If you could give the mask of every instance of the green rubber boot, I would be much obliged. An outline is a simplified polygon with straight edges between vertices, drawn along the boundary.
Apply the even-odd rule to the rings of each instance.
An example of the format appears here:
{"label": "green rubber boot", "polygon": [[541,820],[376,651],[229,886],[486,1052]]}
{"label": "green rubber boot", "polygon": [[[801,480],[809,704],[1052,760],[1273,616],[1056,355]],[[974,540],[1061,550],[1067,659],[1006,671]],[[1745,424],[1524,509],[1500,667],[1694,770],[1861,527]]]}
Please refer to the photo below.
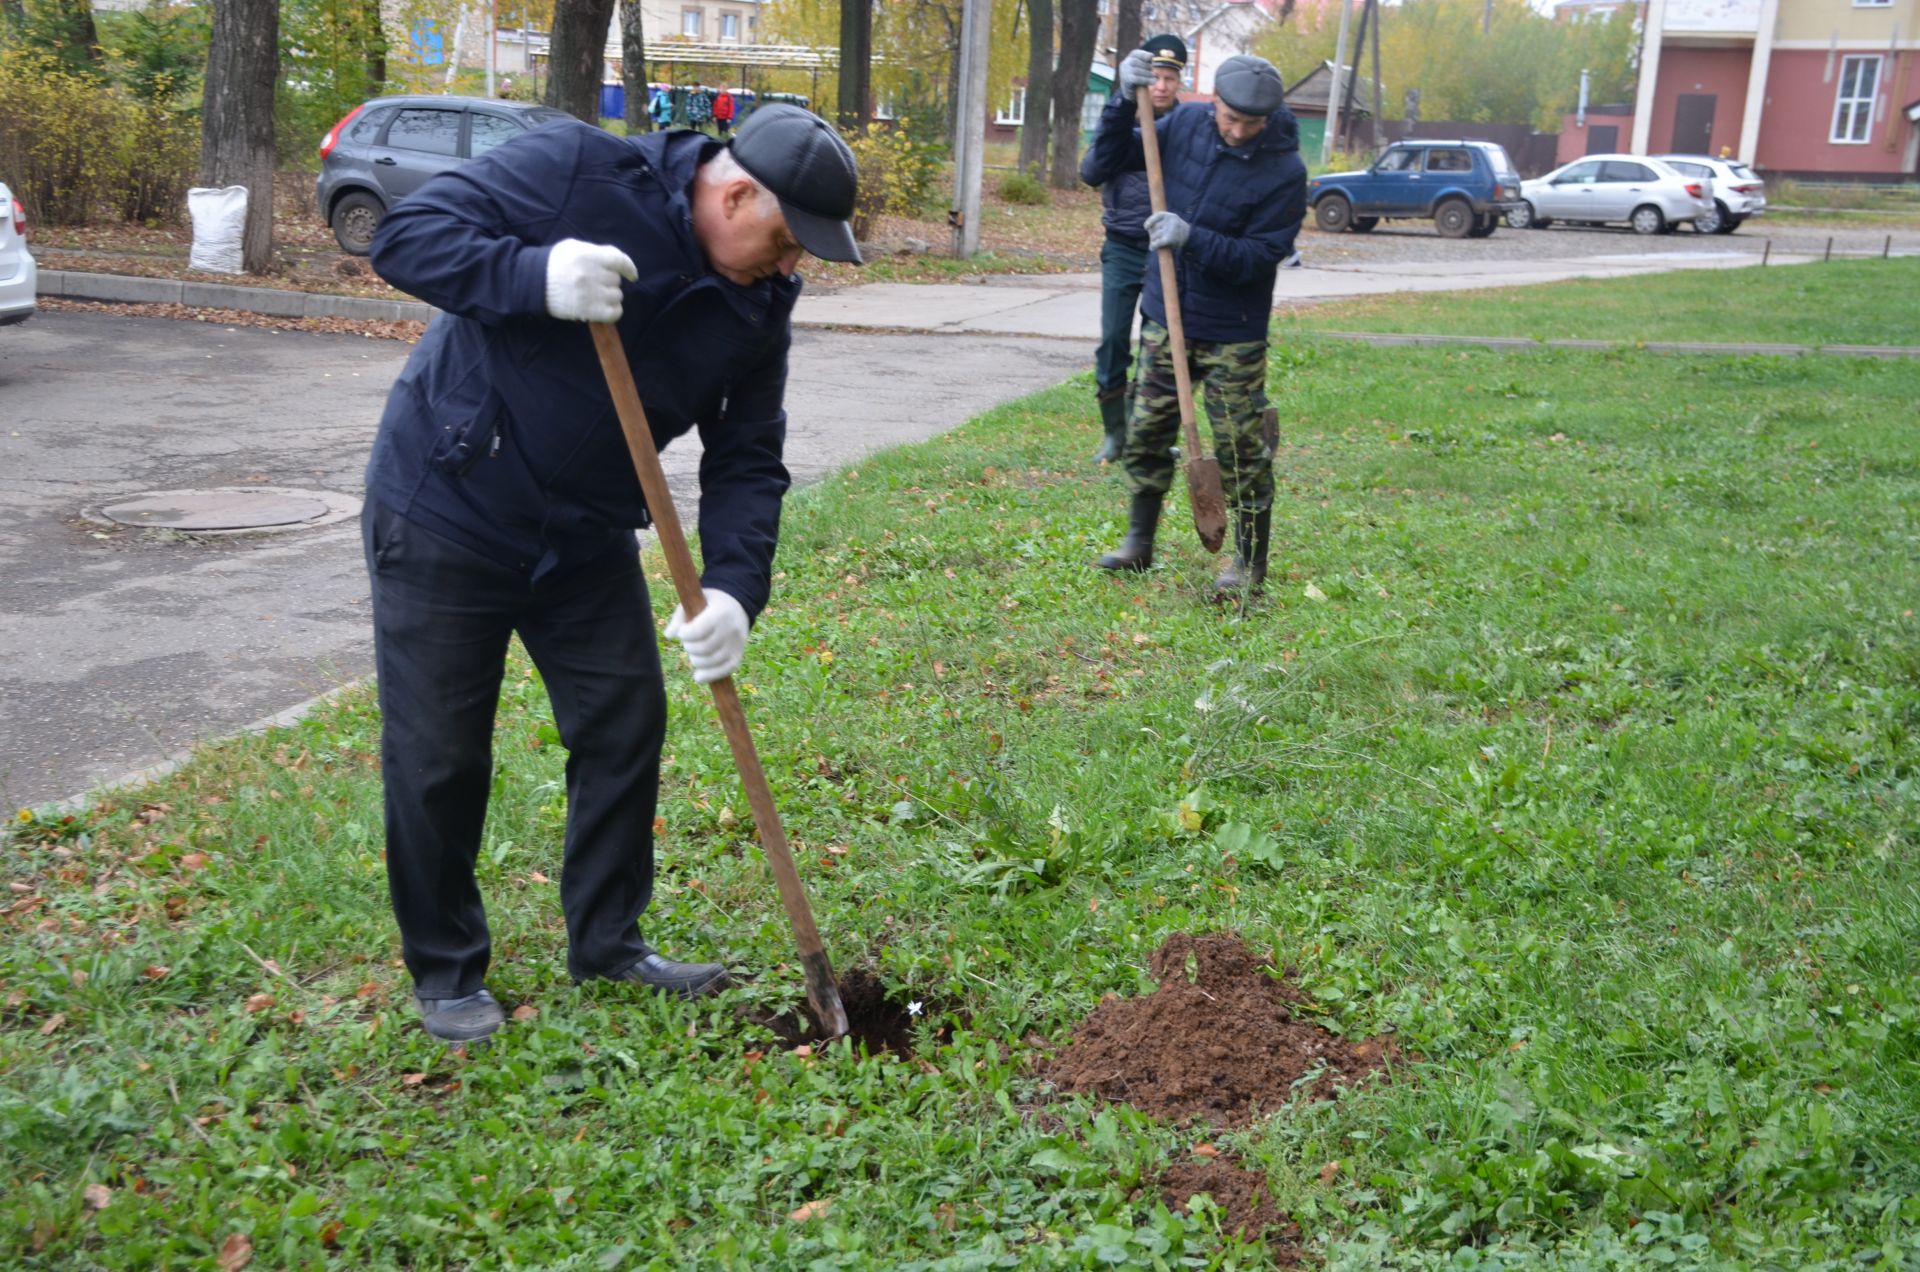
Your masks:
{"label": "green rubber boot", "polygon": [[1152,567],[1153,545],[1165,492],[1145,491],[1132,495],[1128,533],[1118,549],[1101,557],[1097,563],[1099,568],[1115,571],[1142,572]]}
{"label": "green rubber boot", "polygon": [[1093,458],[1099,463],[1117,462],[1121,456],[1126,436],[1128,387],[1123,385],[1116,388],[1098,390],[1096,396],[1101,414],[1104,437],[1102,444]]}
{"label": "green rubber boot", "polygon": [[1243,594],[1256,595],[1262,591],[1266,575],[1270,540],[1271,508],[1250,512],[1242,512],[1235,519],[1236,550],[1233,559],[1215,581],[1214,600],[1224,602],[1237,601]]}

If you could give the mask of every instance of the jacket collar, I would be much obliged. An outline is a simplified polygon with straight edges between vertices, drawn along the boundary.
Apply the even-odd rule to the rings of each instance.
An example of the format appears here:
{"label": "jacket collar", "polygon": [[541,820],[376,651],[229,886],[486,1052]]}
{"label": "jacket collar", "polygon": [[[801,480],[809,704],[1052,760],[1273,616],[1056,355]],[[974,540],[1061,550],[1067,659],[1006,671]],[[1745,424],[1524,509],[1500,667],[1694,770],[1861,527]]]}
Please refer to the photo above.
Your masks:
{"label": "jacket collar", "polygon": [[711,269],[695,235],[692,220],[692,192],[700,165],[726,147],[711,138],[691,130],[675,130],[664,133],[648,134],[638,141],[650,169],[657,174],[667,200],[667,220],[683,262],[682,272],[694,279],[690,287],[710,287],[721,295],[743,321],[756,328],[783,320],[791,313],[802,286],[798,277],[775,276],[746,286],[733,283]]}

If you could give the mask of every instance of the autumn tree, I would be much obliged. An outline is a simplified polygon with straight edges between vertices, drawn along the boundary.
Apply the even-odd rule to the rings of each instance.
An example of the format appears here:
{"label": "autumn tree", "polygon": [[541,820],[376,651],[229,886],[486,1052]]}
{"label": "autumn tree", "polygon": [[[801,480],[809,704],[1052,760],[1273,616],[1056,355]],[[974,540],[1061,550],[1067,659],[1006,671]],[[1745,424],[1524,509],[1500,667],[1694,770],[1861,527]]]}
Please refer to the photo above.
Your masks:
{"label": "autumn tree", "polygon": [[243,269],[251,273],[264,272],[271,258],[272,240],[273,182],[276,168],[274,118],[278,57],[279,5],[276,0],[213,0],[213,17],[201,115],[200,185],[215,187],[242,185],[249,191],[242,252]]}
{"label": "autumn tree", "polygon": [[545,104],[595,124],[599,117],[599,96],[604,70],[604,52],[616,0],[555,0],[550,45],[550,75],[544,98]]}
{"label": "autumn tree", "polygon": [[653,131],[653,118],[648,109],[650,95],[646,70],[646,54],[641,1],[637,0],[619,0],[625,123],[629,134],[638,134]]}
{"label": "autumn tree", "polygon": [[1049,180],[1055,189],[1074,189],[1077,184],[1082,111],[1099,23],[1099,0],[1059,0],[1059,58],[1052,85],[1051,102],[1052,145]]}
{"label": "autumn tree", "polygon": [[1026,0],[1029,28],[1024,117],[1021,131],[1018,164],[1020,169],[1038,179],[1044,179],[1047,171],[1047,152],[1051,137],[1049,123],[1051,116],[1054,50],[1053,0]]}

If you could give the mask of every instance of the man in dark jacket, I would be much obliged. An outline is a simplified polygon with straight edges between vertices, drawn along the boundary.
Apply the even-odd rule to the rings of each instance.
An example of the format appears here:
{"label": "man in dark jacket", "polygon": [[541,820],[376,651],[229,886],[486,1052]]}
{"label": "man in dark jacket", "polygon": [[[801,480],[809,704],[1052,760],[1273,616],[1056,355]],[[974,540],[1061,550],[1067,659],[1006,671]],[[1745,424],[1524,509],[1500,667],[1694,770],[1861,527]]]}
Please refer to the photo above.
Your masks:
{"label": "man in dark jacket", "polygon": [[643,941],[636,922],[651,900],[653,823],[666,713],[662,674],[634,530],[650,520],[585,321],[617,323],[658,446],[699,428],[704,610],[689,622],[677,609],[665,634],[682,642],[699,682],[727,676],[740,664],[751,621],[767,603],[783,493],[784,391],[800,255],[858,261],[850,229],[857,175],[850,150],[822,120],[792,105],[759,111],[728,147],[689,130],[622,138],[571,120],[537,129],[427,183],[382,219],[371,252],[381,277],[440,308],[391,391],[367,471],[363,536],[372,588],[390,893],[427,1032],[449,1042],[487,1037],[503,1017],[483,983],[491,947],[474,868],[490,788],[492,727],[510,635],[517,633],[543,677],[565,747],[568,808],[561,892],[573,979],[630,980],[689,998],[725,984],[721,965],[669,961]]}
{"label": "man in dark jacket", "polygon": [[[1151,210],[1148,180],[1144,170],[1121,171],[1102,180],[1092,175],[1095,153],[1090,147],[1081,160],[1081,179],[1101,188],[1105,236],[1100,256],[1102,269],[1101,338],[1096,354],[1096,400],[1101,414],[1104,440],[1094,459],[1102,463],[1119,459],[1125,439],[1131,397],[1129,379],[1134,320],[1148,259],[1147,238],[1144,223]],[[1187,58],[1187,47],[1177,35],[1162,35],[1150,38],[1141,46],[1151,54],[1152,84],[1148,87],[1156,119],[1176,105]]]}
{"label": "man in dark jacket", "polygon": [[[1202,383],[1235,535],[1235,558],[1215,584],[1221,598],[1261,586],[1266,571],[1272,500],[1272,451],[1261,434],[1265,403],[1266,343],[1276,269],[1291,257],[1305,210],[1306,169],[1298,152],[1296,121],[1283,105],[1280,75],[1263,58],[1239,56],[1224,60],[1215,76],[1215,103],[1184,103],[1156,122],[1169,209],[1146,220],[1150,248],[1172,250],[1192,380]],[[1102,569],[1135,571],[1148,569],[1163,499],[1173,477],[1172,445],[1178,429],[1178,408],[1159,269],[1147,269],[1143,297],[1142,361],[1123,459],[1132,493],[1128,534],[1120,548],[1099,559]],[[1144,49],[1127,54],[1120,69],[1121,91],[1106,105],[1093,141],[1092,173],[1101,179],[1145,166],[1132,89],[1151,80],[1151,55]]]}

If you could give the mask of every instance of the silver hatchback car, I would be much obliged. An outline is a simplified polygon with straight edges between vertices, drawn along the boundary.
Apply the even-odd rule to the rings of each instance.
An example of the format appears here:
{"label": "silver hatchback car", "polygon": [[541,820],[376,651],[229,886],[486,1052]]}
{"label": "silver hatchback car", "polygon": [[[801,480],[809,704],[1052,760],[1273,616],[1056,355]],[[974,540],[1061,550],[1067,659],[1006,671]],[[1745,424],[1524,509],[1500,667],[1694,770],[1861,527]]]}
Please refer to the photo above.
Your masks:
{"label": "silver hatchback car", "polygon": [[5,184],[0,183],[0,327],[26,321],[37,311],[37,265],[27,248],[25,237],[26,218],[24,210]]}
{"label": "silver hatchback car", "polygon": [[375,228],[388,208],[436,174],[455,167],[540,124],[567,117],[564,112],[537,105],[482,98],[424,95],[377,98],[357,107],[330,129],[319,145],[323,163],[315,187],[316,207],[329,224],[342,250],[363,256],[369,251]]}
{"label": "silver hatchback car", "polygon": [[1695,220],[1694,229],[1700,233],[1731,234],[1749,218],[1762,215],[1767,205],[1764,180],[1748,165],[1735,159],[1693,155],[1664,155],[1656,157],[1684,175],[1711,179],[1715,205],[1713,213]]}
{"label": "silver hatchback car", "polygon": [[1712,180],[1683,175],[1660,160],[1623,154],[1588,155],[1536,179],[1522,182],[1522,203],[1508,213],[1508,224],[1515,228],[1542,228],[1556,221],[1591,226],[1624,223],[1642,235],[1669,233],[1681,223],[1690,223],[1715,211]]}

